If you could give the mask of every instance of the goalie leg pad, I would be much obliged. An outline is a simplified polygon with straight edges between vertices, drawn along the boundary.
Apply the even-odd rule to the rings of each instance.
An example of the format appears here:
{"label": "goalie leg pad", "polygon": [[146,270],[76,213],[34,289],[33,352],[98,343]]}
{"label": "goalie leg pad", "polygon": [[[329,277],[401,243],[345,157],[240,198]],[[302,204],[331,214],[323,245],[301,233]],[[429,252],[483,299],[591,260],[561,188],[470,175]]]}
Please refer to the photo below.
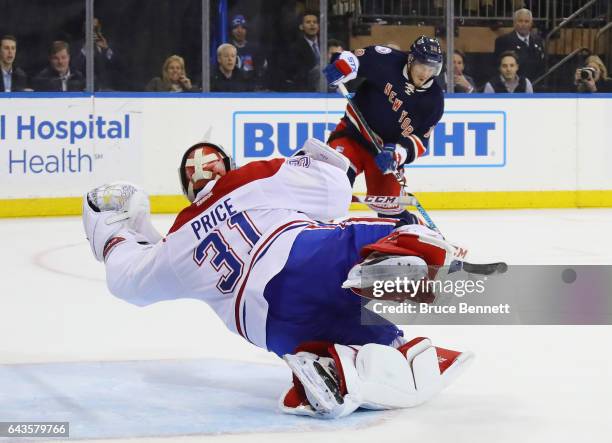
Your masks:
{"label": "goalie leg pad", "polygon": [[[349,414],[360,407],[371,409],[391,409],[413,407],[428,401],[456,379],[472,359],[472,354],[434,347],[429,339],[420,337],[404,344],[398,348],[376,344],[367,344],[362,347],[326,344],[327,348],[319,346],[319,353],[301,352],[283,357],[294,373],[294,384],[281,399],[281,409],[285,412],[322,418],[338,418]],[[328,368],[323,372],[317,365]],[[334,380],[332,387],[329,382],[330,378]]]}

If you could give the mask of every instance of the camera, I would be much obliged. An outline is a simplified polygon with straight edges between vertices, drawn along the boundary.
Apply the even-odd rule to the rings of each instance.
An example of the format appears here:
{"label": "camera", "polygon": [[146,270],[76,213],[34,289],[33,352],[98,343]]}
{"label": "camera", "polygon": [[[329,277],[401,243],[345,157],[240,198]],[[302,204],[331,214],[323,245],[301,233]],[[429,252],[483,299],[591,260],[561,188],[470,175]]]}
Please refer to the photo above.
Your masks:
{"label": "camera", "polygon": [[580,81],[587,81],[592,80],[595,76],[595,69],[591,67],[586,67],[578,69],[578,72],[580,77]]}

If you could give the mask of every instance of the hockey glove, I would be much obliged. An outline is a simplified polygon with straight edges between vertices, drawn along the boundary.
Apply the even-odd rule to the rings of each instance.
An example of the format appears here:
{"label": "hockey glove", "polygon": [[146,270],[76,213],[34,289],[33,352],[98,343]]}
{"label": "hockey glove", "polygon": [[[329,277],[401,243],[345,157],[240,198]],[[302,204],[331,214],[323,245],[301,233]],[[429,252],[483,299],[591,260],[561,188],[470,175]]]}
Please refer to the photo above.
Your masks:
{"label": "hockey glove", "polygon": [[140,241],[151,243],[155,243],[161,239],[161,235],[155,230],[150,221],[150,209],[148,196],[145,191],[134,185],[124,182],[116,182],[98,187],[85,195],[83,201],[83,222],[86,234],[93,252],[97,260],[103,261],[110,249],[106,244],[123,229],[127,229],[135,233]]}
{"label": "hockey glove", "polygon": [[323,73],[325,74],[327,81],[330,86],[336,86],[340,83],[344,83],[353,79],[356,78],[359,65],[359,60],[354,54],[348,51],[344,51],[332,58],[332,62],[324,68]]}
{"label": "hockey glove", "polygon": [[383,174],[394,174],[404,163],[407,157],[406,149],[402,146],[397,144],[385,144],[382,150],[375,158],[376,164]]}

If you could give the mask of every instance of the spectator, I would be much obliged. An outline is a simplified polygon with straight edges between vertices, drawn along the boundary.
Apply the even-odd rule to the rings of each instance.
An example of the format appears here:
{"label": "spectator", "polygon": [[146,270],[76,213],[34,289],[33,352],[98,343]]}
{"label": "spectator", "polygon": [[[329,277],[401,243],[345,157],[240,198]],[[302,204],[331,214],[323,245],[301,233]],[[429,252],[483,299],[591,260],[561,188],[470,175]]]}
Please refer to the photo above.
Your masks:
{"label": "spectator", "polygon": [[345,50],[344,49],[343,44],[339,40],[333,39],[328,39],[327,50],[327,63],[330,63],[331,57],[334,53],[340,53]]}
{"label": "spectator", "polygon": [[162,77],[154,77],[147,85],[145,89],[150,92],[191,92],[196,91],[186,73],[184,59],[177,55],[172,55],[166,59],[162,67]]}
{"label": "spectator", "polygon": [[292,85],[292,89],[298,91],[317,91],[320,75],[320,52],[318,39],[319,27],[318,17],[316,13],[307,11],[302,15],[299,27],[300,33],[290,52],[289,57],[293,62],[289,69],[288,78]]}
{"label": "spectator", "polygon": [[253,89],[248,87],[247,83],[244,78],[242,71],[237,67],[237,49],[231,44],[226,43],[221,45],[217,49],[217,65],[211,77],[211,91],[222,92],[242,92]]}
{"label": "spectator", "polygon": [[517,53],[520,66],[519,75],[533,79],[540,77],[544,72],[545,67],[544,60],[544,45],[542,39],[534,32],[532,32],[533,23],[532,14],[529,9],[523,8],[516,11],[513,16],[514,30],[507,34],[498,37],[495,41],[495,56],[497,61],[504,51],[513,51]]}
{"label": "spectator", "polygon": [[16,57],[17,45],[17,38],[11,35],[4,35],[0,40],[0,67],[3,75],[0,78],[0,92],[17,92],[27,90],[27,77],[25,73],[21,68],[14,66],[14,62]]}
{"label": "spectator", "polygon": [[612,92],[612,79],[608,77],[608,72],[603,62],[599,56],[595,55],[587,56],[585,67],[576,69],[574,81],[577,92],[597,92],[601,93],[608,92]]}
{"label": "spectator", "polygon": [[[455,48],[453,55],[454,85],[454,91],[460,93],[472,93],[475,89],[475,83],[472,77],[469,76],[464,73],[465,67],[465,54],[461,51]],[[447,91],[447,71],[440,77],[438,77],[440,85],[445,92]]]}
{"label": "spectator", "polygon": [[[93,28],[94,40],[94,82],[95,90],[100,91],[116,90],[117,77],[121,74],[121,69],[116,52],[109,44],[107,39],[102,33],[102,26],[101,22],[98,18],[94,18]],[[77,69],[82,73],[86,73],[86,51],[85,42],[84,40],[75,45],[79,48],[78,52],[74,53],[72,59],[72,66]]]}
{"label": "spectator", "polygon": [[237,66],[242,73],[245,80],[252,84],[252,89],[261,89],[265,72],[267,69],[267,61],[265,56],[261,51],[259,46],[247,40],[247,23],[244,15],[237,15],[232,19],[231,26],[231,43],[237,48]]}
{"label": "spectator", "polygon": [[85,80],[81,72],[75,69],[70,70],[70,56],[68,43],[62,40],[53,42],[49,50],[49,66],[37,74],[33,80],[33,86],[36,91],[60,92],[73,91],[83,91],[85,87]]}
{"label": "spectator", "polygon": [[528,78],[518,75],[519,65],[519,60],[517,54],[512,51],[506,51],[501,54],[498,67],[500,75],[494,77],[485,84],[484,93],[533,93],[533,88],[531,83]]}

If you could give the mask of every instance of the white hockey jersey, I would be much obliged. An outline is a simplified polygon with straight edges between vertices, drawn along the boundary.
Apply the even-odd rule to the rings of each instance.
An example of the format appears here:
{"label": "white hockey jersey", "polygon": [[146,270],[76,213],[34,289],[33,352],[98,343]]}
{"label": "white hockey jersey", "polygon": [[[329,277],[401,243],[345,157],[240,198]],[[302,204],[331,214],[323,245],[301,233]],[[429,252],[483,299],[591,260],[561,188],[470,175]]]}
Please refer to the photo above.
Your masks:
{"label": "white hockey jersey", "polygon": [[106,256],[106,272],[108,287],[114,295],[135,305],[144,306],[158,301],[182,298],[192,298],[204,301],[210,305],[229,328],[258,346],[266,348],[266,327],[267,303],[263,296],[265,285],[284,267],[295,237],[304,229],[315,221],[326,221],[346,215],[351,201],[351,187],[345,172],[338,168],[305,155],[292,158],[253,162],[209,184],[198,194],[194,203],[179,214],[166,237],[155,245],[141,245],[126,229],[115,236],[120,238]]}

